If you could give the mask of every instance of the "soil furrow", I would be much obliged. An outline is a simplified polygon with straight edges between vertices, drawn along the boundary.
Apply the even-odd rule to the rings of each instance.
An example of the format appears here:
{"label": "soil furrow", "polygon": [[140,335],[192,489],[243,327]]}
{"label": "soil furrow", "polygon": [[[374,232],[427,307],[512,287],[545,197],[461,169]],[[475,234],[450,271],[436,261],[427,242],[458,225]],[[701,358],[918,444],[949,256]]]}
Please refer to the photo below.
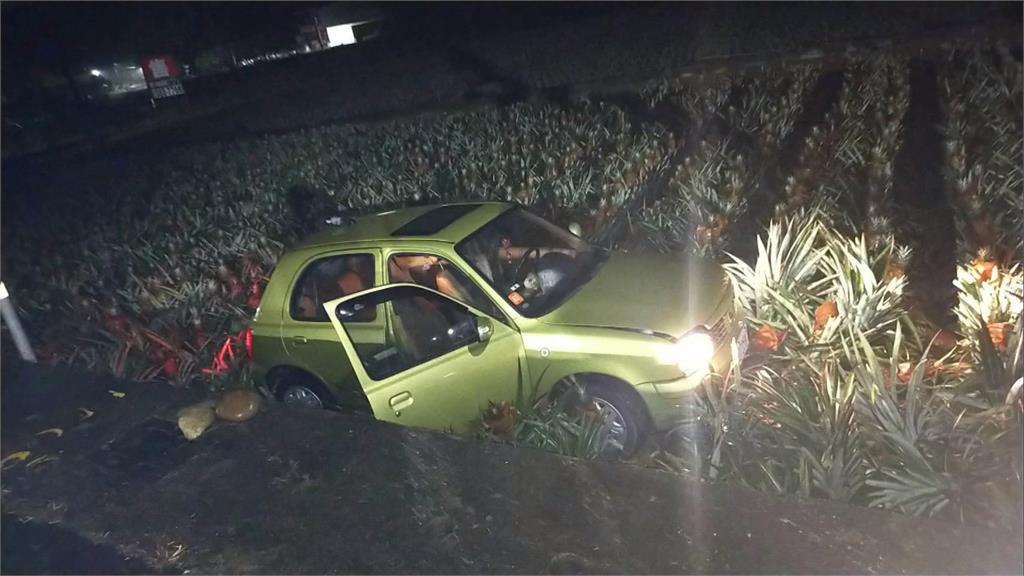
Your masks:
{"label": "soil furrow", "polygon": [[897,216],[907,218],[906,226],[897,225],[896,230],[909,230],[910,238],[897,238],[912,245],[914,252],[908,276],[910,297],[931,321],[943,327],[955,323],[951,311],[956,300],[952,283],[955,276],[956,237],[953,210],[946,192],[943,176],[943,135],[941,131],[942,116],[935,68],[929,61],[913,60],[910,64],[910,102],[905,121],[903,144],[895,160],[894,173],[894,199]]}

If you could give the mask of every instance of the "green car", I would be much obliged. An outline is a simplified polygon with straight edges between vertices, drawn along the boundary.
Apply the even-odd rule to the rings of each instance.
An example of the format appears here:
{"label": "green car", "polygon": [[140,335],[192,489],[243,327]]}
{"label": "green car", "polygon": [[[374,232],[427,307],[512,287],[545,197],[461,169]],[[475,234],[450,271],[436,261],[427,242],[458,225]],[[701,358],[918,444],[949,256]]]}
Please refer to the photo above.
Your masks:
{"label": "green car", "polygon": [[253,323],[254,375],[283,402],[290,405],[364,410],[379,419],[402,424],[466,433],[474,430],[489,402],[514,401],[519,393],[540,397],[580,385],[594,409],[601,413],[609,442],[629,456],[647,431],[667,428],[682,417],[685,397],[711,373],[726,370],[734,353],[745,354],[746,338],[735,316],[731,291],[721,266],[691,256],[612,252],[593,246],[518,205],[503,203],[463,203],[409,208],[364,217],[345,229],[333,229],[314,235],[282,257],[272,275]]}

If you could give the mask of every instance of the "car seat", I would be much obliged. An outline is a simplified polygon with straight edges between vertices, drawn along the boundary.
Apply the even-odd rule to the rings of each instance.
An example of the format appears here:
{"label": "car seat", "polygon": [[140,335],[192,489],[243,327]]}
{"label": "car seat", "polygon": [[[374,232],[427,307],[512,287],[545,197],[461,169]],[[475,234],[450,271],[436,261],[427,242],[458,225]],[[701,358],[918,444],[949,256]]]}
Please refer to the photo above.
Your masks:
{"label": "car seat", "polygon": [[436,274],[434,279],[436,289],[440,292],[460,302],[468,302],[466,290],[462,284],[454,275],[443,269]]}
{"label": "car seat", "polygon": [[435,304],[419,296],[415,296],[410,299],[398,299],[393,302],[395,314],[394,328],[396,343],[409,357],[410,363],[417,363],[443,352],[448,344],[447,333],[448,323]]}
{"label": "car seat", "polygon": [[348,270],[342,274],[336,279],[336,283],[342,292],[341,296],[345,296],[359,292],[366,289],[366,284],[361,275],[354,271]]}

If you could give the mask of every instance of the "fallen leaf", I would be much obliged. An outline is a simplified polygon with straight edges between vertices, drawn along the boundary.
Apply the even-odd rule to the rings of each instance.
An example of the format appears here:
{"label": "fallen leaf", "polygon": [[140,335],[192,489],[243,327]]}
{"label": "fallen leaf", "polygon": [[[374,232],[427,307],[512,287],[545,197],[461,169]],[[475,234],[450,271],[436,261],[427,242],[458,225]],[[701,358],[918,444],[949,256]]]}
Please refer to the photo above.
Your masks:
{"label": "fallen leaf", "polygon": [[79,407],[79,411],[82,415],[82,420],[88,419],[94,415],[94,411],[88,409],[83,407]]}
{"label": "fallen leaf", "polygon": [[63,435],[63,430],[59,428],[48,428],[50,429],[43,430],[35,434],[37,436],[41,436],[47,434],[52,434],[59,438]]}
{"label": "fallen leaf", "polygon": [[125,397],[126,393],[115,390],[111,389],[107,391],[114,397],[119,399]]}
{"label": "fallen leaf", "polygon": [[34,459],[27,464],[25,468],[31,468],[34,466],[47,462],[52,461],[57,459],[57,457],[53,456],[47,454],[47,455],[40,456]]}
{"label": "fallen leaf", "polygon": [[6,465],[10,461],[24,461],[30,456],[31,452],[26,450],[12,453],[0,460],[0,466]]}

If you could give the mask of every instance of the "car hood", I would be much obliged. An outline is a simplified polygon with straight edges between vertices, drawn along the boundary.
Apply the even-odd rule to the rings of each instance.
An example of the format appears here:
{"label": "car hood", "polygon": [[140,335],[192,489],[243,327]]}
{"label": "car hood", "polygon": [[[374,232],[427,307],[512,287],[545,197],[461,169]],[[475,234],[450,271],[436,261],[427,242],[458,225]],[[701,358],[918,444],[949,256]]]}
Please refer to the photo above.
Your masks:
{"label": "car hood", "polygon": [[677,338],[698,323],[703,323],[729,293],[724,272],[720,265],[694,256],[676,254],[612,253],[595,276],[559,307],[541,318],[543,322],[562,325],[595,326],[656,332]]}

